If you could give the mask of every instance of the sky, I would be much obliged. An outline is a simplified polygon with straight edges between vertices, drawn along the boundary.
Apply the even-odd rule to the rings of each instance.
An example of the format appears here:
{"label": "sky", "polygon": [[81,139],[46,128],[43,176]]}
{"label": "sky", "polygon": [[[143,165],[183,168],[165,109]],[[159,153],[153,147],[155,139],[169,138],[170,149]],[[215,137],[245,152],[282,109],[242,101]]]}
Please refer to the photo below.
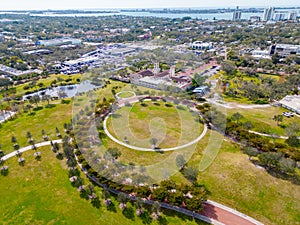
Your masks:
{"label": "sky", "polygon": [[245,0],[214,0],[210,1],[206,0],[0,0],[0,10],[27,10],[50,9],[102,9],[107,8],[111,9],[116,8],[164,8],[187,7],[215,7],[219,8],[240,6],[241,7],[264,7],[273,6],[277,7],[282,6],[300,6],[300,0],[251,0],[253,1]]}

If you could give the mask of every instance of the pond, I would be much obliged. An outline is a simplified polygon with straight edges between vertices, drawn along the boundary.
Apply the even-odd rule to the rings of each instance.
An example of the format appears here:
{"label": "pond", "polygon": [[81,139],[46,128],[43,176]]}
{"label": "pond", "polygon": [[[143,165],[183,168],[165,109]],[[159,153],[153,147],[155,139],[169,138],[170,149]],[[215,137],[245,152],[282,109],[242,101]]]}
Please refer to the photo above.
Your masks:
{"label": "pond", "polygon": [[101,85],[98,85],[98,86],[91,83],[92,82],[88,80],[78,84],[54,87],[50,88],[23,96],[23,100],[27,100],[31,98],[31,97],[35,95],[39,95],[41,97],[44,95],[48,95],[52,97],[50,98],[69,98],[73,97],[78,94],[87,92],[101,87]]}

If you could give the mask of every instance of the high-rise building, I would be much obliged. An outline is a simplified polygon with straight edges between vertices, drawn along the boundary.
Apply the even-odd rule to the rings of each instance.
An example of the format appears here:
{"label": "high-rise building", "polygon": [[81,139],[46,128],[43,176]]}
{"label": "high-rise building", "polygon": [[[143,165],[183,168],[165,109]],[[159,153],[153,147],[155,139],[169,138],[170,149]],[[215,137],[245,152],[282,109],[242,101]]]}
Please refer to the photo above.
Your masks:
{"label": "high-rise building", "polygon": [[237,21],[241,20],[241,10],[240,12],[238,5],[236,9],[233,13],[233,17],[232,19],[233,21]]}
{"label": "high-rise building", "polygon": [[294,12],[290,12],[288,15],[288,18],[286,19],[291,20],[296,20],[297,18],[297,12],[296,11],[292,11]]}
{"label": "high-rise building", "polygon": [[263,17],[263,21],[268,21],[273,20],[275,10],[274,7],[269,7],[270,8],[266,8],[264,11]]}
{"label": "high-rise building", "polygon": [[274,18],[272,18],[276,21],[280,21],[285,20],[285,18],[286,14],[284,13],[275,13]]}

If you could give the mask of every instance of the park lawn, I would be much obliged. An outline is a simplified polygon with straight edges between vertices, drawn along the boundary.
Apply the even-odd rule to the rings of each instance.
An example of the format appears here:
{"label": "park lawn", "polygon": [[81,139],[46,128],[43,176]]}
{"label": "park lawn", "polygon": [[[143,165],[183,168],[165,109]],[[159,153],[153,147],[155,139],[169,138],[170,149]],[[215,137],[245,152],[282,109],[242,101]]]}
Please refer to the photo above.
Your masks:
{"label": "park lawn", "polygon": [[227,109],[227,113],[229,117],[230,116],[236,112],[238,112],[245,117],[240,121],[243,122],[249,121],[253,124],[254,128],[252,130],[263,133],[272,134],[274,133],[278,135],[286,135],[284,127],[285,128],[288,124],[292,123],[296,123],[300,124],[300,118],[296,116],[289,118],[288,118],[284,116],[283,118],[283,122],[279,123],[279,127],[276,121],[273,120],[274,115],[281,115],[282,113],[287,111],[286,109],[278,107],[277,107],[272,106],[264,108],[246,109],[237,108],[233,109]]}
{"label": "park lawn", "polygon": [[228,103],[232,102],[244,104],[253,104],[253,101],[250,100],[244,97],[240,96],[235,97],[231,96],[228,96],[224,94],[221,95],[221,96],[224,102]]}
{"label": "park lawn", "polygon": [[[55,154],[51,151],[49,146],[38,149],[42,154],[42,161],[36,161],[33,155],[33,151],[25,152],[22,157],[26,158],[25,166],[18,165],[17,158],[11,158],[5,164],[9,166],[9,174],[6,176],[0,176],[0,224],[7,224],[106,224],[121,224],[128,225],[135,224],[139,225],[145,224],[143,220],[135,215],[135,210],[130,203],[127,203],[128,207],[133,209],[133,214],[129,217],[125,217],[120,210],[114,196],[112,198],[116,211],[110,211],[105,207],[101,198],[101,193],[102,189],[98,187],[95,188],[96,193],[100,198],[101,204],[100,208],[96,208],[88,201],[82,198],[76,188],[73,188],[68,178],[68,172],[64,160],[60,161],[55,158]],[[186,224],[188,225],[207,224],[201,221],[195,221],[191,218],[174,212],[166,211],[162,215],[166,224]],[[151,224],[161,224],[152,220]],[[85,186],[89,183],[85,178]]]}
{"label": "park lawn", "polygon": [[[266,224],[300,224],[300,186],[284,180],[276,178],[268,174],[264,169],[256,167],[253,163],[248,160],[248,156],[241,153],[237,145],[227,140],[223,142],[219,153],[211,165],[205,170],[198,175],[198,182],[205,185],[211,193],[210,199],[216,201],[233,208],[254,218]],[[191,161],[187,165],[198,166],[202,155],[195,151]],[[178,172],[172,179],[177,182],[189,182]]]}
{"label": "park lawn", "polygon": [[258,73],[260,77],[265,78],[271,78],[277,80],[275,81],[283,82],[285,78],[283,77],[285,76],[278,75],[266,74],[262,73]]}
{"label": "park lawn", "polygon": [[28,145],[26,135],[28,131],[31,132],[32,136],[36,143],[43,142],[41,131],[44,129],[50,139],[54,140],[57,139],[55,130],[57,126],[62,135],[64,134],[64,129],[63,127],[64,123],[70,123],[72,116],[72,104],[60,104],[59,101],[54,102],[50,102],[56,107],[50,108],[45,108],[45,107],[41,110],[35,112],[35,115],[30,115],[30,113],[22,113],[17,115],[15,119],[7,121],[3,123],[0,129],[0,133],[2,148],[6,153],[13,151],[13,145],[11,142],[11,137],[15,136],[17,140],[20,147],[24,147]]}
{"label": "park lawn", "polygon": [[140,103],[135,103],[132,107],[123,107],[115,112],[114,115],[109,118],[108,123],[108,130],[116,137],[123,142],[124,137],[126,136],[130,144],[136,146],[148,148],[151,148],[151,138],[157,139],[158,146],[161,148],[168,148],[186,144],[197,138],[201,133],[203,129],[203,125],[195,121],[194,115],[185,107],[178,109],[174,106],[168,107],[161,101],[155,102],[157,105],[150,101],[145,101],[146,106],[141,106]]}
{"label": "park lawn", "polygon": [[127,91],[123,91],[117,96],[120,98],[129,98],[134,96],[135,95],[131,92]]}

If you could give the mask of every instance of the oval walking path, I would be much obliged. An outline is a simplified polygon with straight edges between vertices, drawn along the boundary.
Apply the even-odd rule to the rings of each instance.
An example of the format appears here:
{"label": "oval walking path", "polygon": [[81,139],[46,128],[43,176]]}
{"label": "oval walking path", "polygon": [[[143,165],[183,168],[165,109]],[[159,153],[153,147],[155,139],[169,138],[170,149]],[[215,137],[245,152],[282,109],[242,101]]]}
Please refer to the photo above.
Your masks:
{"label": "oval walking path", "polygon": [[[112,114],[108,114],[110,115],[106,116],[103,122],[103,129],[106,135],[113,141],[118,144],[131,149],[139,151],[152,151],[150,152],[156,151],[156,149],[139,147],[127,144],[119,140],[112,135],[111,134],[108,130],[107,127],[107,121],[109,117]],[[186,144],[179,146],[177,146],[172,148],[168,148],[158,149],[161,151],[173,151],[182,149],[188,147],[197,143],[205,136],[208,130],[207,126],[204,122],[204,129],[202,133],[197,138]],[[118,106],[120,107],[124,107],[126,103],[135,103],[139,101],[139,98],[144,98],[148,96],[146,95],[142,95],[144,96],[134,96],[130,98],[120,100],[119,102],[118,100]],[[150,99],[147,99],[147,101],[150,101]],[[195,110],[196,111],[197,110],[193,109],[191,110]]]}

